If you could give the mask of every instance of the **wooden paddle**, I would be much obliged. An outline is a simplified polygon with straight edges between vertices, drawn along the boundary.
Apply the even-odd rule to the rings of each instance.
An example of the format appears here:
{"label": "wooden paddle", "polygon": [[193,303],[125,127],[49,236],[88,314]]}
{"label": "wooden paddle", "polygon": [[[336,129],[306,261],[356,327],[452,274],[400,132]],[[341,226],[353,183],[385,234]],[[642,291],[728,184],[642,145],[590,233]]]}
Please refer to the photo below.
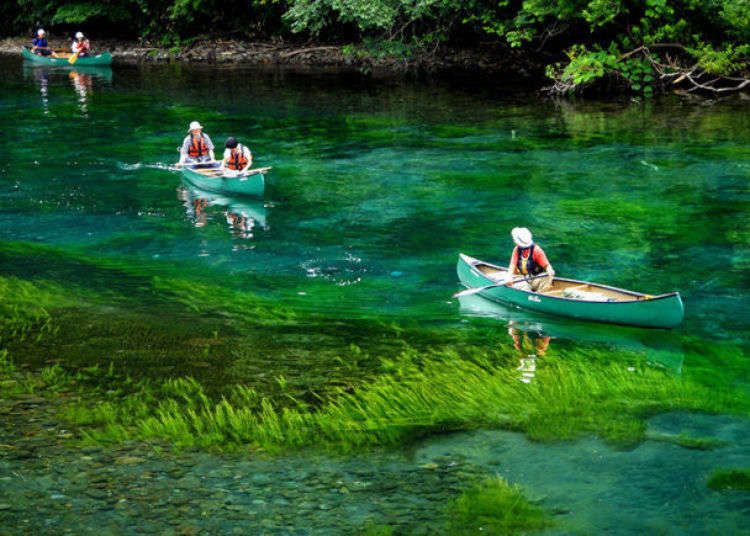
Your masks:
{"label": "wooden paddle", "polygon": [[[453,299],[454,298],[471,295],[481,292],[487,289],[506,285],[509,282],[505,282],[479,287],[471,288],[460,291],[452,295]],[[538,275],[526,278],[514,280],[512,284],[514,284],[525,281],[529,281],[540,278],[548,276],[550,274],[546,273],[538,274]]]}
{"label": "wooden paddle", "polygon": [[68,63],[72,65],[73,64],[77,61],[79,53],[80,52],[76,52],[68,59]]}

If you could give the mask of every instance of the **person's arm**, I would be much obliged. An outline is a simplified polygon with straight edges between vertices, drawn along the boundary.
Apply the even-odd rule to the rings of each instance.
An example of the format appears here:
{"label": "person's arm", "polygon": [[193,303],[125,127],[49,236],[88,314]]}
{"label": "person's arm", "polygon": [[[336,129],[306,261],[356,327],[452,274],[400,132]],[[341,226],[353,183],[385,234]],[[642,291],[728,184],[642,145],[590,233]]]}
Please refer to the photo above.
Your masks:
{"label": "person's arm", "polygon": [[534,260],[538,265],[543,267],[545,271],[549,274],[550,280],[554,279],[555,271],[551,264],[548,260],[542,248],[537,245],[534,250]]}
{"label": "person's arm", "polygon": [[252,154],[248,147],[242,147],[244,148],[242,149],[247,151],[246,155],[248,160],[247,163],[241,171],[241,173],[245,173],[246,172],[251,168],[252,162]]}
{"label": "person's arm", "polygon": [[188,139],[184,140],[180,149],[180,158],[177,164],[177,167],[181,167],[184,163],[186,161],[189,144],[190,143],[186,140]]}
{"label": "person's arm", "polygon": [[221,161],[220,167],[219,169],[223,170],[226,168],[226,164],[229,157],[228,152],[231,154],[230,150],[225,149],[222,160]]}
{"label": "person's arm", "polygon": [[510,260],[508,269],[506,275],[506,285],[511,286],[513,282],[513,274],[514,276],[518,258],[517,259],[518,252],[518,248],[514,247]]}
{"label": "person's arm", "polygon": [[208,135],[204,134],[207,147],[208,147],[210,160],[215,161],[214,145],[212,141]]}

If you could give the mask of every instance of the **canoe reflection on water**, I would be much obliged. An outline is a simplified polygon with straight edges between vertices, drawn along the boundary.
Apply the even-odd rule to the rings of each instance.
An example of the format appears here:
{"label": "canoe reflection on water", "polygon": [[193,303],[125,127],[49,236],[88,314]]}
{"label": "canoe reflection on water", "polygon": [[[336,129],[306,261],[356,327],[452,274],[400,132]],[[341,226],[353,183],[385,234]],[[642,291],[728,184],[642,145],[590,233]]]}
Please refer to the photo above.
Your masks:
{"label": "canoe reflection on water", "polygon": [[666,369],[675,374],[681,374],[684,354],[679,335],[674,332],[604,324],[595,324],[541,314],[487,300],[476,294],[458,297],[461,315],[488,318],[501,321],[507,329],[512,345],[519,352],[521,380],[527,382],[532,380],[540,357],[545,355],[556,339],[583,343],[604,344],[612,348],[635,352],[643,354],[650,365]]}
{"label": "canoe reflection on water", "polygon": [[245,198],[240,199],[202,190],[183,181],[181,186],[177,190],[177,197],[185,206],[187,218],[197,227],[202,227],[213,218],[214,214],[223,212],[224,216],[232,234],[238,238],[248,239],[254,237],[253,232],[259,229],[267,231],[266,210],[263,201]]}
{"label": "canoe reflection on water", "polygon": [[24,79],[33,79],[39,87],[45,114],[49,114],[49,92],[50,80],[60,80],[67,77],[75,91],[82,114],[86,116],[88,112],[87,105],[89,96],[94,88],[94,80],[110,83],[112,79],[112,69],[108,67],[88,66],[70,66],[36,65],[25,62],[22,67]]}

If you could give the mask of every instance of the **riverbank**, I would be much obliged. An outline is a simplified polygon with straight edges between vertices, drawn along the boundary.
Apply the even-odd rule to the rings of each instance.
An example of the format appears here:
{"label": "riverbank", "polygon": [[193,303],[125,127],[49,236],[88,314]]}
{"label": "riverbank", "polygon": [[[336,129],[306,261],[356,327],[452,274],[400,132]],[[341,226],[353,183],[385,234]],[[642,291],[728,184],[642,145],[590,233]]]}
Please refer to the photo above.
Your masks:
{"label": "riverbank", "polygon": [[[273,68],[286,67],[298,70],[309,70],[344,72],[358,72],[380,76],[412,74],[450,74],[454,73],[479,74],[490,76],[508,76],[515,80],[539,88],[544,82],[544,65],[501,48],[457,49],[442,47],[430,53],[414,53],[404,52],[400,55],[389,55],[357,45],[331,45],[291,43],[280,40],[269,42],[246,41],[197,40],[189,44],[171,47],[159,46],[146,42],[94,41],[93,46],[96,53],[107,51],[111,52],[114,64],[169,63],[235,64]],[[19,55],[21,47],[29,43],[28,37],[17,37],[0,40],[0,54]],[[53,45],[60,40],[49,38]]]}

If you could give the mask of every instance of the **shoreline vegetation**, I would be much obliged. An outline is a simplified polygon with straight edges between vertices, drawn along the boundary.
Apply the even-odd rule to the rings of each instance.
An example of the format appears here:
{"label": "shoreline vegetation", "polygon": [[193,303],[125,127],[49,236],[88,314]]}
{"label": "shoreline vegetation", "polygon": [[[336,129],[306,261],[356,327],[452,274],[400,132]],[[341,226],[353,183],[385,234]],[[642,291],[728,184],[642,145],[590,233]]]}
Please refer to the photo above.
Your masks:
{"label": "shoreline vegetation", "polygon": [[513,77],[553,95],[584,93],[625,93],[646,98],[658,93],[682,90],[714,97],[750,89],[750,1],[720,0],[710,3],[691,0],[647,0],[640,2],[589,0],[538,0],[519,2],[433,0],[416,3],[404,0],[254,0],[247,2],[160,0],[147,1],[117,0],[106,7],[94,3],[54,1],[38,4],[19,0],[1,8],[0,36],[32,35],[40,25],[47,29],[54,43],[82,29],[98,50],[110,49],[116,61],[181,61],[217,63],[232,61],[262,65],[299,65],[356,69],[364,73],[445,72],[460,70]]}

